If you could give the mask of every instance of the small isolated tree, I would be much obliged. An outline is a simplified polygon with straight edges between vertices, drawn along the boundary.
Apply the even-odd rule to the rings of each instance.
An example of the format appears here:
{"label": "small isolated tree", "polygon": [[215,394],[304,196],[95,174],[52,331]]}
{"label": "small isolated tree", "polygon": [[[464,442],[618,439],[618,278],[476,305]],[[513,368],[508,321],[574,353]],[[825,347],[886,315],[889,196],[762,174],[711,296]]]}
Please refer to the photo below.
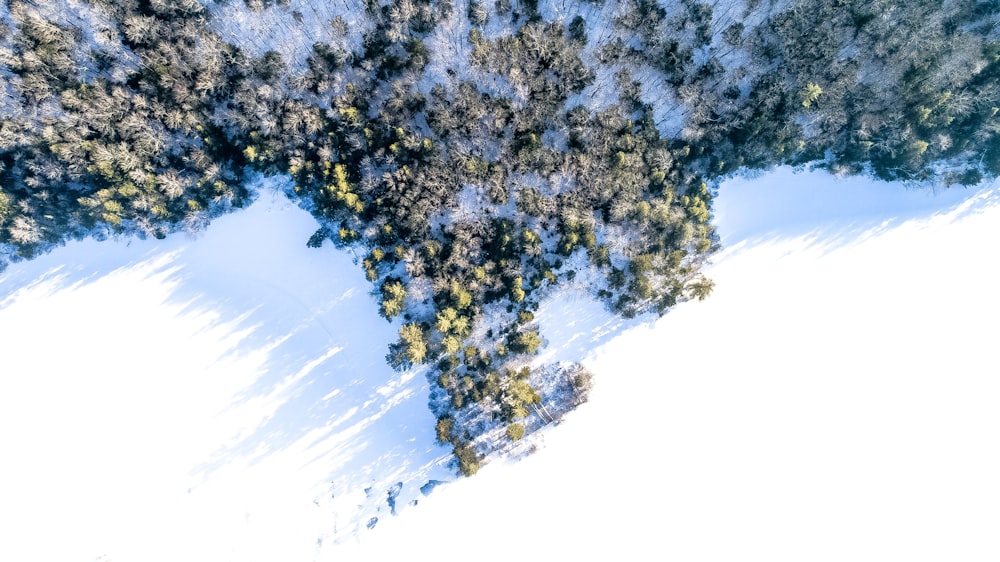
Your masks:
{"label": "small isolated tree", "polygon": [[570,373],[569,380],[573,390],[577,404],[581,404],[587,401],[593,386],[593,377],[592,373],[581,365],[576,365],[576,368]]}
{"label": "small isolated tree", "polygon": [[508,425],[506,429],[506,433],[508,437],[511,441],[518,441],[523,438],[525,434],[525,430],[524,426],[520,423],[515,422]]}
{"label": "small isolated tree", "polygon": [[587,41],[586,26],[586,20],[580,15],[576,15],[571,22],[568,24],[567,29],[569,36],[572,41],[581,45],[586,45]]}
{"label": "small isolated tree", "polygon": [[699,276],[696,280],[690,283],[687,287],[689,297],[698,299],[699,301],[703,300],[709,296],[713,290],[715,285],[713,281],[703,276]]}

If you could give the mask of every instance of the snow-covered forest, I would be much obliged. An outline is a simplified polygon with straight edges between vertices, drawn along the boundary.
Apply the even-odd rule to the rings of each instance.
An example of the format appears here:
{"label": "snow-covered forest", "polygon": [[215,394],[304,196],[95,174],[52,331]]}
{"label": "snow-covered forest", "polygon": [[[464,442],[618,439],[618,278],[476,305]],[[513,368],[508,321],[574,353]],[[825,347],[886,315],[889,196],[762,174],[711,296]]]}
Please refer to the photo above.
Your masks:
{"label": "snow-covered forest", "polygon": [[683,301],[707,298],[714,285],[701,271],[721,245],[711,217],[720,177],[776,165],[812,163],[842,174],[862,174],[929,185],[973,185],[1000,172],[1000,11],[994,1],[680,1],[400,0],[355,2],[285,1],[6,0],[0,7],[0,255],[5,262],[33,258],[70,239],[127,235],[160,239],[175,231],[197,232],[215,216],[247,206],[254,197],[246,179],[258,173],[287,178],[287,194],[317,219],[319,226],[302,245],[350,247],[371,286],[376,308],[398,334],[387,350],[386,363],[402,372],[426,364],[436,439],[450,447],[461,474],[474,474],[486,459],[527,449],[521,440],[586,400],[593,380],[580,365],[538,365],[532,360],[544,346],[537,316],[542,299],[558,287],[582,285],[621,318],[663,313]]}

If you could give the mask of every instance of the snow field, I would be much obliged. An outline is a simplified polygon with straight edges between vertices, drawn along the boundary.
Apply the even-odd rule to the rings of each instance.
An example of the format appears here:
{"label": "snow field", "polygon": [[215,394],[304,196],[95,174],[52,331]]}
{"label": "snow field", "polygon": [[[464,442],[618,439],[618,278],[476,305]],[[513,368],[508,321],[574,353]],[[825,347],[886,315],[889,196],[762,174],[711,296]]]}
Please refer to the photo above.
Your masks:
{"label": "snow field", "polygon": [[[582,361],[596,376],[591,401],[533,440],[540,452],[518,462],[493,461],[475,477],[446,484],[425,498],[418,490],[428,480],[451,480],[445,449],[435,445],[423,372],[393,373],[382,360],[397,327],[379,319],[375,300],[349,252],[304,247],[316,223],[284,198],[281,182],[268,181],[251,207],[221,218],[195,239],[179,234],[162,241],[78,241],[28,263],[13,264],[0,278],[0,335],[5,357],[0,402],[0,437],[5,457],[0,484],[3,559],[113,561],[383,560],[439,551],[474,553],[481,560],[509,559],[512,549],[532,558],[727,560],[995,560],[1000,458],[996,450],[1000,395],[993,352],[1000,301],[991,250],[1000,226],[1000,189],[995,185],[930,193],[889,184],[781,169],[752,178],[731,179],[722,186],[714,208],[725,248],[708,272],[718,285],[708,301],[683,304],[661,319],[618,320],[572,286],[545,302],[536,315],[548,344],[538,361]],[[403,481],[392,518],[388,496]]]}

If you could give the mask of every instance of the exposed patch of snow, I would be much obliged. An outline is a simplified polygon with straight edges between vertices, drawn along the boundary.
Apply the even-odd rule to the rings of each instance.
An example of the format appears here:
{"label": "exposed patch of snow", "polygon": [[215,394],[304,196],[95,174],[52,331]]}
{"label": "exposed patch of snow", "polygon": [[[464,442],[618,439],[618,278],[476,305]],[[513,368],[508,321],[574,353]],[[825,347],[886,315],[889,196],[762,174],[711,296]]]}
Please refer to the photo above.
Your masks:
{"label": "exposed patch of snow", "polygon": [[494,98],[516,98],[515,90],[504,77],[471,66],[469,57],[472,51],[472,46],[468,39],[472,26],[467,16],[468,8],[468,0],[457,0],[453,5],[452,10],[448,18],[437,25],[425,41],[430,58],[417,85],[418,92],[426,96],[435,85],[442,85],[451,90],[455,90],[460,82],[470,82],[476,85],[480,91],[488,93]]}
{"label": "exposed patch of snow", "polygon": [[496,1],[480,0],[489,15],[489,19],[485,25],[479,27],[485,39],[495,40],[501,37],[510,36],[514,34],[515,30],[511,20],[513,10],[505,14],[498,14],[496,7]]}
{"label": "exposed patch of snow", "polygon": [[652,108],[653,119],[659,133],[663,138],[678,138],[683,130],[686,120],[687,107],[676,99],[672,88],[659,73],[651,72],[635,72],[632,77],[641,83],[641,101]]}
{"label": "exposed patch of snow", "polygon": [[565,105],[567,109],[581,105],[593,112],[600,112],[618,102],[618,94],[616,86],[615,77],[620,68],[617,64],[610,67],[600,64],[597,58],[597,52],[605,45],[622,36],[614,30],[613,21],[627,9],[626,3],[616,0],[609,0],[599,3],[574,0],[569,2],[540,2],[539,7],[544,19],[563,22],[567,26],[577,15],[584,19],[587,42],[581,51],[581,59],[585,65],[595,72],[595,81],[582,92],[569,97]]}
{"label": "exposed patch of snow", "polygon": [[547,179],[533,172],[527,172],[519,173],[515,172],[510,174],[508,180],[516,189],[529,188],[539,191],[544,195],[552,195],[555,193],[546,193],[550,191],[549,183]]}
{"label": "exposed patch of snow", "polygon": [[444,222],[451,224],[458,222],[473,222],[484,217],[483,213],[485,208],[489,207],[489,199],[484,188],[478,186],[466,185],[456,194],[455,201],[455,206],[448,211],[451,218]]}
{"label": "exposed patch of snow", "polygon": [[544,145],[549,148],[561,152],[565,152],[568,148],[568,136],[564,130],[559,130],[547,129],[543,134],[541,139]]}
{"label": "exposed patch of snow", "polygon": [[568,110],[581,105],[594,113],[601,112],[618,103],[619,99],[619,92],[617,88],[616,75],[620,67],[599,65],[590,67],[595,73],[595,80],[579,93],[569,96],[566,101],[565,106]]}
{"label": "exposed patch of snow", "polygon": [[821,132],[821,128],[820,115],[816,113],[806,114],[808,113],[799,113],[794,116],[792,121],[801,128],[802,134],[805,139],[812,138]]}
{"label": "exposed patch of snow", "polygon": [[[278,51],[290,69],[298,71],[305,68],[306,60],[312,53],[313,45],[318,42],[326,43],[352,52],[362,52],[363,34],[374,26],[366,15],[364,3],[353,0],[343,0],[336,2],[323,2],[315,0],[292,0],[272,5],[259,11],[250,10],[242,0],[235,0],[220,4],[208,4],[213,14],[208,26],[224,40],[235,44],[254,57],[260,57],[268,51]],[[341,36],[333,22],[337,17],[345,22],[346,35]]]}
{"label": "exposed patch of snow", "polygon": [[441,212],[431,216],[428,220],[431,230],[436,231],[440,229],[450,230],[456,223],[472,223],[489,217],[488,209],[493,206],[483,187],[476,185],[466,184],[455,196],[454,205],[448,207]]}

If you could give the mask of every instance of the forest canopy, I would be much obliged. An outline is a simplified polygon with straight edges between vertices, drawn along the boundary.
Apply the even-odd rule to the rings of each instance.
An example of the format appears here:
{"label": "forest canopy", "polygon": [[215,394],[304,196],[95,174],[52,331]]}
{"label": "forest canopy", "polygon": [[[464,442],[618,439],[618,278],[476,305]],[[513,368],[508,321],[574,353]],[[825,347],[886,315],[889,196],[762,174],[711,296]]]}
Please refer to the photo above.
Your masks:
{"label": "forest canopy", "polygon": [[581,275],[592,281],[594,295],[623,316],[665,312],[683,300],[706,298],[713,286],[700,270],[719,245],[710,214],[718,178],[741,170],[807,162],[840,173],[867,173],[883,179],[970,185],[1000,173],[1000,1],[989,1],[653,0],[370,0],[333,5],[317,0],[86,0],[68,5],[53,1],[7,0],[0,3],[0,261],[30,258],[68,239],[116,234],[162,237],[175,230],[201,228],[211,217],[249,202],[248,172],[289,175],[295,182],[291,193],[322,225],[306,243],[356,246],[382,315],[400,327],[386,360],[397,369],[429,364],[438,439],[452,446],[460,472],[472,474],[490,451],[505,450],[586,398],[591,377],[579,367],[531,369],[531,357],[544,343],[533,314],[548,289]]}

